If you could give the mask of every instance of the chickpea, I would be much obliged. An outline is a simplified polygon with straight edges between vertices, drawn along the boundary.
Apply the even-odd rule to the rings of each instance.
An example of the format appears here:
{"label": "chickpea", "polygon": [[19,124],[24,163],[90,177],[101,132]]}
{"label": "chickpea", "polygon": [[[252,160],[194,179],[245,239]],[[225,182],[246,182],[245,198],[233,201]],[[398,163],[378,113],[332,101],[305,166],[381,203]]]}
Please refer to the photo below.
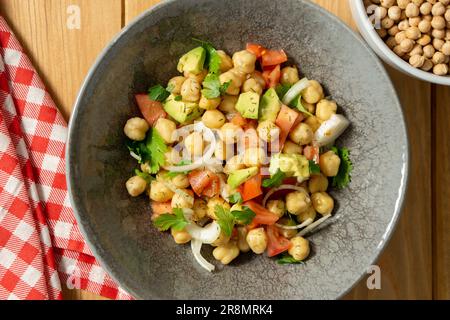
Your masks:
{"label": "chickpea", "polygon": [[434,39],[435,40],[440,40],[440,45],[439,49],[437,48],[435,49],[440,50],[440,48],[444,43],[445,42],[441,39],[444,39],[446,34],[445,30],[441,29],[433,29],[432,32],[432,36]]}
{"label": "chickpea", "polygon": [[230,96],[226,95],[222,100],[222,101],[218,107],[219,110],[225,113],[229,113],[236,112],[235,106],[238,100],[238,97],[236,96]]}
{"label": "chickpea", "polygon": [[302,154],[303,149],[302,146],[299,145],[289,140],[285,142],[282,152],[286,154]]}
{"label": "chickpea", "polygon": [[220,138],[226,143],[230,144],[231,143],[235,143],[243,132],[243,130],[239,126],[232,123],[225,123],[220,129],[219,134]]}
{"label": "chickpea", "polygon": [[262,94],[264,87],[260,85],[260,83],[256,80],[253,78],[248,78],[243,84],[242,88],[242,92],[254,92],[258,94],[258,95],[262,95]]}
{"label": "chickpea", "polygon": [[181,89],[182,85],[186,79],[185,77],[181,76],[177,76],[172,78],[171,78],[168,83],[167,87],[170,92],[175,95],[179,95],[181,93]]}
{"label": "chickpea", "polygon": [[259,123],[257,129],[258,136],[264,141],[267,142],[271,142],[277,139],[280,135],[280,128],[272,122],[270,120],[266,120]]}
{"label": "chickpea", "polygon": [[228,160],[224,168],[224,172],[227,174],[229,174],[237,170],[244,169],[245,167],[245,165],[241,156],[237,155],[235,156],[234,156]]}
{"label": "chickpea", "polygon": [[443,40],[436,38],[434,38],[432,44],[433,42],[433,46],[436,50],[440,50],[444,44],[445,42]]}
{"label": "chickpea", "polygon": [[431,60],[427,59],[426,58],[424,65],[420,68],[425,71],[430,71],[433,67],[434,66]]}
{"label": "chickpea", "polygon": [[381,20],[387,16],[388,12],[388,10],[384,7],[377,7],[374,12],[377,19]]}
{"label": "chickpea", "polygon": [[396,6],[393,6],[389,8],[388,13],[389,18],[393,20],[393,21],[397,21],[400,20],[401,16],[401,11],[400,7]]}
{"label": "chickpea", "polygon": [[385,28],[379,28],[381,29],[376,29],[376,31],[381,38],[385,38],[387,36],[387,32]]}
{"label": "chickpea", "polygon": [[166,144],[170,144],[174,142],[173,135],[176,129],[176,123],[168,119],[163,118],[159,118],[156,122],[154,127],[162,138]]}
{"label": "chickpea", "polygon": [[237,227],[238,239],[238,240],[237,244],[240,251],[245,253],[246,252],[250,251],[250,247],[248,244],[246,239],[248,232],[246,227]]}
{"label": "chickpea", "polygon": [[427,15],[431,14],[432,6],[432,4],[428,2],[423,3],[420,7],[420,13],[423,15]]}
{"label": "chickpea", "polygon": [[251,250],[256,254],[262,254],[266,250],[268,242],[268,238],[264,228],[258,228],[249,231],[246,238],[248,244]]}
{"label": "chickpea", "polygon": [[426,34],[424,35],[420,38],[417,40],[417,43],[423,46],[425,46],[429,44],[430,44],[431,40],[431,37],[428,35]]}
{"label": "chickpea", "polygon": [[444,63],[445,59],[445,55],[441,52],[437,52],[433,55],[432,60],[432,61],[435,65]]}
{"label": "chickpea", "polygon": [[291,239],[291,247],[288,251],[288,252],[294,259],[298,261],[302,261],[308,257],[310,252],[310,248],[309,241],[302,237],[298,236]]}
{"label": "chickpea", "polygon": [[130,196],[135,197],[136,197],[142,194],[146,189],[147,185],[146,181],[142,178],[138,176],[134,176],[127,180],[126,184],[126,188]]}
{"label": "chickpea", "polygon": [[409,20],[403,20],[399,22],[398,27],[400,31],[405,31],[410,27],[409,22]]}
{"label": "chickpea", "polygon": [[450,42],[448,41],[447,40],[441,48],[441,51],[444,55],[449,56],[450,56]]}
{"label": "chickpea", "polygon": [[197,81],[200,85],[204,80],[205,78],[208,73],[209,72],[205,69],[204,69],[198,74],[196,74],[190,73],[186,71],[184,73],[184,77],[188,79],[192,79]]}
{"label": "chickpea", "polygon": [[316,217],[316,212],[313,206],[311,204],[307,209],[295,217],[299,223],[302,223],[309,219],[310,219],[314,221]]}
{"label": "chickpea", "polygon": [[410,26],[405,32],[405,36],[406,34],[407,39],[416,40],[420,38],[421,37],[421,33],[418,27],[416,26]]}
{"label": "chickpea", "polygon": [[388,8],[392,7],[395,3],[395,0],[381,0],[380,3],[383,7]]}
{"label": "chickpea", "polygon": [[409,62],[412,66],[416,68],[420,68],[424,65],[426,57],[419,55],[412,55],[409,60]]}
{"label": "chickpea", "polygon": [[387,33],[391,36],[395,36],[399,31],[400,33],[400,31],[397,25],[395,25],[389,29]]}
{"label": "chickpea", "polygon": [[247,74],[251,73],[255,70],[256,56],[252,53],[246,50],[242,50],[233,54],[233,59],[232,57],[233,63],[235,68],[241,72]]}
{"label": "chickpea", "polygon": [[397,0],[397,3],[400,9],[404,10],[410,2],[410,0]]}
{"label": "chickpea", "polygon": [[314,114],[316,109],[316,108],[315,104],[311,104],[307,102],[303,99],[301,99],[301,103],[306,109],[306,110],[312,114]]}
{"label": "chickpea", "polygon": [[312,193],[321,192],[325,192],[328,188],[328,184],[329,184],[328,180],[324,175],[320,174],[321,175],[312,175],[309,181],[308,186],[310,192]]}
{"label": "chickpea", "polygon": [[[278,228],[279,230],[279,234],[284,237],[288,239],[289,239],[295,236],[298,232],[297,230],[293,229]],[[287,226],[295,226],[296,224],[297,223],[293,220],[287,217],[283,217],[285,218],[281,218],[278,222],[279,224]]]}
{"label": "chickpea", "polygon": [[243,160],[244,164],[248,167],[260,166],[266,163],[267,158],[264,149],[260,148],[247,148],[244,153]]}
{"label": "chickpea", "polygon": [[180,190],[186,194],[182,195],[178,193],[174,193],[173,198],[172,196],[171,204],[172,208],[187,208],[192,209],[193,207],[193,203],[188,200],[189,196],[194,197],[193,191],[186,189]]}
{"label": "chickpea", "polygon": [[184,144],[187,151],[191,156],[198,157],[202,155],[203,153],[204,144],[203,135],[199,132],[195,131],[187,136],[184,141]]}
{"label": "chickpea", "polygon": [[239,255],[240,251],[236,243],[234,242],[230,242],[224,245],[220,246],[219,246],[213,250],[213,254],[214,258],[222,263],[222,264],[227,265]]}
{"label": "chickpea", "polygon": [[426,20],[421,20],[423,21],[419,22],[418,28],[421,33],[426,33],[430,31],[431,29],[431,24],[430,22]]}
{"label": "chickpea", "polygon": [[213,110],[217,108],[220,104],[221,102],[221,98],[219,97],[211,99],[207,99],[206,97],[202,95],[199,102],[199,107],[206,110]]}
{"label": "chickpea", "polygon": [[294,66],[290,67],[286,67],[281,70],[281,83],[284,85],[293,85],[296,83],[300,80],[298,71],[296,67]]}
{"label": "chickpea", "polygon": [[233,68],[233,62],[230,56],[227,55],[224,51],[220,50],[218,50],[217,53],[221,59],[220,68],[221,73],[223,73]]}
{"label": "chickpea", "polygon": [[436,2],[432,7],[432,8],[431,12],[433,16],[440,16],[444,15],[446,11],[446,7],[440,2]]}
{"label": "chickpea", "polygon": [[405,39],[400,43],[400,47],[404,53],[408,53],[409,52],[413,49],[414,45],[414,41],[410,39]]}
{"label": "chickpea", "polygon": [[174,240],[177,244],[184,244],[190,242],[192,238],[190,234],[184,230],[179,231],[172,228],[171,229],[171,235],[173,236]]}
{"label": "chickpea", "polygon": [[183,84],[181,88],[181,95],[183,100],[186,101],[191,102],[195,102],[199,101],[201,93],[201,87],[199,83],[195,79],[189,78],[188,78]]}
{"label": "chickpea", "polygon": [[266,205],[266,208],[270,211],[275,214],[280,218],[284,215],[286,211],[286,207],[284,201],[280,200],[269,200]]}
{"label": "chickpea", "polygon": [[314,134],[312,130],[309,126],[308,124],[302,122],[296,126],[290,133],[289,136],[292,141],[301,145],[306,145],[312,142],[313,138],[314,138]]}
{"label": "chickpea", "polygon": [[219,196],[216,196],[216,197],[209,199],[207,203],[207,216],[211,218],[212,219],[217,220],[217,218],[215,212],[215,207],[218,206],[224,207],[226,209],[230,209],[230,205],[224,199]]}
{"label": "chickpea", "polygon": [[319,128],[321,124],[319,119],[315,116],[309,116],[304,122],[309,125],[312,131],[315,132],[316,132],[318,128]]}
{"label": "chickpea", "polygon": [[260,71],[256,71],[256,69],[252,74],[248,75],[249,78],[253,78],[254,79],[264,88],[266,86],[266,82]]}
{"label": "chickpea", "polygon": [[415,17],[419,16],[420,11],[418,6],[413,3],[409,3],[406,8],[405,11],[406,15],[409,19],[411,17]]}
{"label": "chickpea", "polygon": [[419,24],[422,19],[420,18],[422,17],[411,17],[413,18],[409,18],[409,23],[411,27],[418,27]]}
{"label": "chickpea", "polygon": [[125,125],[124,130],[125,135],[130,139],[136,141],[141,141],[145,139],[147,131],[149,130],[149,126],[146,120],[143,119],[138,117],[133,118],[129,119]]}
{"label": "chickpea", "polygon": [[398,45],[399,44],[404,40],[407,39],[406,35],[406,31],[402,31],[400,32],[395,35],[395,39]]}
{"label": "chickpea", "polygon": [[450,20],[450,9],[447,9],[444,16],[445,19],[448,23]]}
{"label": "chickpea", "polygon": [[324,121],[328,120],[334,114],[336,114],[337,110],[337,106],[336,102],[324,99],[317,104],[316,109],[316,116],[319,120]]}
{"label": "chickpea", "polygon": [[434,16],[431,22],[431,26],[435,29],[441,30],[445,28],[446,26],[446,20],[441,16]]}
{"label": "chickpea", "polygon": [[417,55],[422,56],[423,54],[423,48],[420,44],[416,44],[409,54],[410,54],[411,57],[415,55]]}
{"label": "chickpea", "polygon": [[171,179],[172,184],[176,187],[181,189],[185,189],[189,187],[190,185],[189,180],[187,175],[183,174],[179,174]]}
{"label": "chickpea", "polygon": [[194,201],[193,209],[193,213],[192,220],[196,222],[200,221],[202,219],[207,216],[207,205],[206,201],[202,199],[196,198]]}
{"label": "chickpea", "polygon": [[151,183],[150,192],[150,199],[154,201],[161,202],[165,202],[171,200],[174,194],[174,192],[169,189],[163,182],[155,180],[154,179]]}
{"label": "chickpea", "polygon": [[394,54],[395,52],[398,56],[403,58],[405,56],[405,52],[403,50],[400,45],[398,45],[393,48]]}
{"label": "chickpea", "polygon": [[381,20],[381,24],[382,28],[381,30],[384,30],[385,33],[383,34],[386,34],[386,29],[387,29],[391,28],[394,24],[394,20],[390,19],[389,17],[385,17],[385,18]]}
{"label": "chickpea", "polygon": [[225,245],[229,243],[230,242],[231,236],[226,235],[225,233],[221,232],[218,239],[215,240],[212,244],[212,246],[216,247]]}
{"label": "chickpea", "polygon": [[222,140],[218,140],[220,141],[217,141],[216,146],[214,153],[215,157],[220,160],[226,160],[232,155],[233,151],[233,145],[228,145],[224,142]]}
{"label": "chickpea", "polygon": [[332,211],[334,207],[334,201],[333,199],[328,193],[324,192],[320,192],[316,193],[313,193],[311,197],[313,206],[316,211],[322,215],[326,215],[331,214]]}
{"label": "chickpea", "polygon": [[220,82],[222,85],[231,81],[230,85],[228,87],[226,92],[228,95],[232,95],[234,96],[239,95],[240,89],[242,85],[243,81],[240,74],[239,74],[238,70],[234,69],[232,69],[228,71],[224,73],[223,73],[219,76]]}
{"label": "chickpea", "polygon": [[165,161],[165,165],[173,165],[179,162],[180,160],[180,156],[178,152],[173,148],[172,147],[168,147],[168,148],[165,154],[164,153]]}
{"label": "chickpea", "polygon": [[209,128],[213,129],[217,129],[222,127],[225,123],[226,119],[224,115],[218,110],[208,110],[203,114],[202,119],[203,124]]}
{"label": "chickpea", "polygon": [[296,191],[289,193],[286,197],[286,207],[288,212],[292,214],[297,215],[301,213],[307,209],[310,205],[311,204],[311,200],[306,190],[302,191]]}
{"label": "chickpea", "polygon": [[390,49],[393,49],[397,44],[395,40],[394,36],[389,37],[386,41],[386,43]]}
{"label": "chickpea", "polygon": [[328,177],[333,177],[337,175],[341,161],[341,160],[338,155],[336,155],[332,150],[320,155],[319,163],[321,170],[324,175]]}
{"label": "chickpea", "polygon": [[433,56],[435,52],[435,48],[430,44],[431,45],[426,45],[423,49],[425,58],[431,59]]}
{"label": "chickpea", "polygon": [[309,86],[302,92],[303,99],[307,102],[313,104],[315,104],[324,98],[324,92],[322,87],[320,83],[314,80],[310,80],[309,82]]}
{"label": "chickpea", "polygon": [[434,74],[442,76],[447,74],[449,70],[448,65],[441,63],[443,64],[436,64],[433,68],[433,72]]}

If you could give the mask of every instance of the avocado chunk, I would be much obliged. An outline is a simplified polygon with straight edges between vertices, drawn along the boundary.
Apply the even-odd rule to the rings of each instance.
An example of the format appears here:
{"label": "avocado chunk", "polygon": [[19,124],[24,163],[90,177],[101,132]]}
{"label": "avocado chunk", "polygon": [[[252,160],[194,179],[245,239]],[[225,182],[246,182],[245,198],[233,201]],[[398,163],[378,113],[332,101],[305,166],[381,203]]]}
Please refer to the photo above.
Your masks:
{"label": "avocado chunk", "polygon": [[181,57],[178,64],[177,69],[180,73],[187,72],[194,74],[199,74],[203,69],[206,57],[206,50],[202,47],[198,47],[193,49]]}
{"label": "avocado chunk", "polygon": [[252,167],[245,169],[237,170],[233,172],[231,172],[228,178],[227,182],[230,187],[234,189],[254,176],[258,173],[258,167]]}
{"label": "avocado chunk", "polygon": [[174,95],[170,95],[166,100],[163,105],[164,110],[174,119],[178,122],[182,124],[196,119],[201,115],[202,111],[197,103],[178,101],[176,101]]}
{"label": "avocado chunk", "polygon": [[305,156],[297,154],[284,154],[280,153],[278,154],[272,155],[269,168],[269,172],[272,176],[279,170],[286,174],[286,176],[291,177],[296,177],[299,183],[307,180],[310,176],[309,161]]}
{"label": "avocado chunk", "polygon": [[241,93],[235,107],[238,112],[245,118],[254,119],[258,119],[259,107],[260,96],[256,93],[252,92]]}
{"label": "avocado chunk", "polygon": [[260,107],[259,121],[264,121],[268,120],[272,122],[275,122],[278,114],[281,108],[281,102],[274,88],[269,88],[263,96],[261,100]]}

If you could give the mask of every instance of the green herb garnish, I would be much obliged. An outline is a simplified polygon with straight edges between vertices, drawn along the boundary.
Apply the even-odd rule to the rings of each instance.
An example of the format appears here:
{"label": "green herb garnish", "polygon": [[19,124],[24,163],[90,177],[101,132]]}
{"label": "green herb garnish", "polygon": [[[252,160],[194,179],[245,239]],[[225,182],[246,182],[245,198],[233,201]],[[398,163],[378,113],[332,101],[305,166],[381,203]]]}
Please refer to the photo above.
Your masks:
{"label": "green herb garnish", "polygon": [[[177,172],[173,171],[170,171],[164,175],[168,178],[173,178],[179,175],[184,174],[186,175],[190,173],[190,171]],[[174,166],[181,166],[188,165],[192,163],[190,160],[183,160]]]}
{"label": "green herb garnish", "polygon": [[151,100],[156,101],[162,102],[166,100],[169,96],[170,95],[170,91],[169,91],[160,85],[156,85],[150,88],[148,93]]}
{"label": "green herb garnish", "polygon": [[144,141],[136,141],[128,140],[126,144],[128,149],[132,152],[139,158],[138,161],[141,164],[148,162],[150,169],[150,174],[155,174],[160,170],[160,166],[164,165],[165,161],[165,157],[164,155],[167,150],[167,146],[165,145],[164,141],[159,134],[154,128],[150,128]]}
{"label": "green herb garnish", "polygon": [[292,86],[290,85],[284,85],[280,84],[276,86],[275,90],[280,100],[282,100],[285,95],[289,90]]}
{"label": "green herb garnish", "polygon": [[304,264],[304,262],[302,261],[295,260],[292,256],[287,253],[285,253],[278,256],[276,262],[281,265],[292,264]]}
{"label": "green herb garnish", "polygon": [[177,101],[182,101],[182,96],[180,95],[178,95],[174,97],[174,100]]}
{"label": "green herb garnish", "polygon": [[256,215],[252,210],[247,207],[243,207],[243,211],[234,210],[236,211],[231,211],[219,205],[215,205],[215,213],[217,218],[217,222],[219,225],[223,233],[228,236],[231,236],[233,228],[236,223],[240,223],[245,225],[250,223]]}
{"label": "green herb garnish", "polygon": [[210,99],[214,99],[219,97],[220,95],[225,93],[231,83],[231,81],[228,82],[221,85],[218,74],[209,73],[205,78],[203,82],[203,88],[202,93],[205,98]]}
{"label": "green herb garnish", "polygon": [[303,105],[301,102],[302,96],[300,95],[297,97],[296,97],[290,105],[291,107],[296,108],[301,112],[307,115],[308,116],[313,116],[313,114],[308,111]]}
{"label": "green herb garnish", "polygon": [[145,172],[140,171],[139,169],[135,169],[134,174],[135,172],[135,175],[140,177],[144,179],[148,185],[149,184],[150,184],[154,178],[149,174]]}
{"label": "green herb garnish", "polygon": [[159,229],[163,231],[165,231],[171,228],[175,230],[180,231],[184,229],[189,223],[186,219],[184,215],[183,210],[179,208],[174,208],[173,210],[173,214],[168,213],[162,214],[157,218],[153,221],[154,225]]}
{"label": "green herb garnish", "polygon": [[351,181],[351,173],[353,169],[353,166],[349,156],[351,154],[347,148],[339,148],[334,146],[330,149],[334,152],[341,158],[341,162],[338,173],[335,177],[332,178],[332,186],[337,188],[342,189],[348,186]]}
{"label": "green herb garnish", "polygon": [[309,161],[309,166],[310,174],[317,175],[315,174],[320,174],[321,170],[319,165],[314,162],[316,161],[310,160]]}
{"label": "green herb garnish", "polygon": [[228,198],[230,203],[235,204],[237,203],[238,204],[242,203],[243,201],[242,197],[240,192],[237,192],[233,194]]}
{"label": "green herb garnish", "polygon": [[286,174],[279,169],[278,169],[276,173],[269,178],[263,180],[262,185],[264,187],[268,188],[272,188],[277,187],[281,185],[286,176]]}

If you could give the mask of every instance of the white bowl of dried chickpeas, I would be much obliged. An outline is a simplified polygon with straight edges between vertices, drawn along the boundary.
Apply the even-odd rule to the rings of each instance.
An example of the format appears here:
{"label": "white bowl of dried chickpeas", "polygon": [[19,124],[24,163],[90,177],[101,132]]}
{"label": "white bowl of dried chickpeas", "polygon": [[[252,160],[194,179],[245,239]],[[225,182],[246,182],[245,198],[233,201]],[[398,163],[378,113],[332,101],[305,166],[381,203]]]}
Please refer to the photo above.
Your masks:
{"label": "white bowl of dried chickpeas", "polygon": [[374,51],[387,63],[393,67],[407,74],[428,82],[450,86],[450,0],[349,0],[353,16],[362,36]]}

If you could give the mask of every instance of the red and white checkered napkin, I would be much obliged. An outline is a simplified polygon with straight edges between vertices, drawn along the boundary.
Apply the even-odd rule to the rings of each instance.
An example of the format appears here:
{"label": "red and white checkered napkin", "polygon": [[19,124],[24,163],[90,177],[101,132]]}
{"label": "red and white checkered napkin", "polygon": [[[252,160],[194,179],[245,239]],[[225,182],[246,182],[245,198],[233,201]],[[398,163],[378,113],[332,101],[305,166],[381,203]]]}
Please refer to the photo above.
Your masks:
{"label": "red and white checkered napkin", "polygon": [[0,16],[0,210],[0,299],[62,299],[61,287],[63,283],[72,288],[81,288],[114,299],[131,299],[129,295],[117,286],[96,261],[83,239],[77,226],[70,204],[66,185],[65,168],[65,146],[67,131],[66,124],[19,43],[10,30],[4,19]]}

